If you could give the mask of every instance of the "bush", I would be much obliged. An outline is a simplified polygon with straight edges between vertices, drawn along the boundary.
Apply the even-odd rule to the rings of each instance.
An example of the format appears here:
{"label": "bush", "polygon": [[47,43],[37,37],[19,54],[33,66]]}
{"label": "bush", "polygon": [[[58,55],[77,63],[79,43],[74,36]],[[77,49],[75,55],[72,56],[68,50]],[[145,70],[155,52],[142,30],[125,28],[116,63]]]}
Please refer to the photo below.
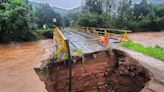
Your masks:
{"label": "bush", "polygon": [[12,41],[27,41],[34,40],[36,35],[36,34],[31,31],[32,27],[33,29],[33,25],[32,18],[33,18],[30,11],[30,4],[29,6],[28,1],[24,0],[7,0],[9,1],[2,2],[4,8],[1,8],[0,11],[0,42],[3,43],[9,42]]}
{"label": "bush", "polygon": [[47,31],[43,33],[43,35],[44,37],[53,39],[53,31]]}
{"label": "bush", "polygon": [[53,32],[52,29],[40,29],[36,30],[36,31],[38,35],[38,39],[43,38],[51,38],[52,40],[53,36]]}

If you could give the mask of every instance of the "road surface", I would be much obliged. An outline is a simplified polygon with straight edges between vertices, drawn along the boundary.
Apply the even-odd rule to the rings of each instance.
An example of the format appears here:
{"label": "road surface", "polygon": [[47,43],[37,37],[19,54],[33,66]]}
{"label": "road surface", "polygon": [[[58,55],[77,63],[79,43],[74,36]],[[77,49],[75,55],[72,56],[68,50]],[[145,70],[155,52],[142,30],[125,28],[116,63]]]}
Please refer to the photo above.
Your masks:
{"label": "road surface", "polygon": [[[103,46],[102,43],[99,42],[99,36],[91,34],[92,33],[84,33],[76,31],[72,31],[72,30],[67,29],[63,31],[62,31],[66,37],[67,38],[69,39],[71,50],[75,50],[80,49],[84,52],[82,53],[91,53],[104,50],[106,49],[106,46]],[[114,43],[112,42],[117,41],[113,39],[109,39],[109,44],[107,44],[113,47],[117,47],[118,45],[118,43]]]}
{"label": "road surface", "polygon": [[149,85],[146,85],[146,89],[145,89],[141,92],[164,92],[164,62],[161,61],[151,57],[143,55],[143,54],[127,49],[123,47],[118,47],[117,49],[127,52],[129,54],[135,59],[143,66],[147,69],[153,74],[154,78],[155,79],[152,79],[149,83]]}

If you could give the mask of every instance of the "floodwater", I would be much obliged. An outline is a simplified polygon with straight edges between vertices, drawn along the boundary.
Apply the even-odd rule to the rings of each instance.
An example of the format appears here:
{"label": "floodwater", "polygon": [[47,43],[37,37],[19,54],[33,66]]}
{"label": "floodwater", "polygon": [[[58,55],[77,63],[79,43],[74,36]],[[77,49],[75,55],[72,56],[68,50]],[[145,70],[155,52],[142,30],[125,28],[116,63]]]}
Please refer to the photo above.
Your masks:
{"label": "floodwater", "polygon": [[129,38],[135,42],[139,43],[147,47],[153,47],[157,45],[161,46],[159,47],[164,47],[164,31],[160,31],[162,32],[141,32],[129,34]]}
{"label": "floodwater", "polygon": [[47,40],[40,40],[36,42],[17,43],[8,44],[2,45],[0,45],[0,92],[47,92],[45,88],[45,87],[44,83],[40,81],[38,76],[36,75],[34,70],[33,69],[35,64],[40,61],[45,59],[48,58],[51,53],[51,52],[53,45],[53,41],[49,39]]}

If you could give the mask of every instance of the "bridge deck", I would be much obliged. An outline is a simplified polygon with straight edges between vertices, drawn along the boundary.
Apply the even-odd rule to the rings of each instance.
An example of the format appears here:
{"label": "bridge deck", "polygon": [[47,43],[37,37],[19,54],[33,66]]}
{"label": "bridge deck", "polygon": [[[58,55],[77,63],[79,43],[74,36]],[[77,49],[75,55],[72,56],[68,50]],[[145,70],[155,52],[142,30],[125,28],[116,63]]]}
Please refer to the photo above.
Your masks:
{"label": "bridge deck", "polygon": [[[75,50],[80,49],[84,52],[82,53],[91,53],[104,50],[106,49],[106,47],[100,44],[99,43],[99,37],[96,35],[84,33],[70,30],[66,29],[67,30],[63,30],[63,32],[66,37],[67,38],[68,38],[70,42],[70,46],[71,50]],[[111,45],[114,47],[118,45],[111,43],[115,40],[111,40],[110,38],[110,45]]]}

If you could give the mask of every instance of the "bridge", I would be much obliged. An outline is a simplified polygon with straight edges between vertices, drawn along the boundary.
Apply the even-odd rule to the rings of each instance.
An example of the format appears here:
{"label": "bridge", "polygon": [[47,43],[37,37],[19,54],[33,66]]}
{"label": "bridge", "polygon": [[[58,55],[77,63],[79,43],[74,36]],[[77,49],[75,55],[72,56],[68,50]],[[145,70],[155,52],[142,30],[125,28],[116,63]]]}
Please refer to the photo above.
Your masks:
{"label": "bridge", "polygon": [[[53,53],[53,62],[59,62],[63,59],[67,59],[68,60],[69,72],[69,92],[72,92],[72,62],[71,57],[73,56],[71,52],[78,52],[75,54],[80,54],[85,55],[83,54],[88,54],[101,51],[104,51],[109,48],[106,48],[110,46],[112,47],[116,47],[120,45],[118,43],[123,41],[124,42],[129,40],[127,33],[132,31],[128,30],[110,29],[102,28],[84,27],[80,28],[76,29],[78,30],[64,29],[55,28],[53,32],[54,48],[55,46]],[[120,32],[124,34],[122,34],[115,34],[119,32],[120,33]],[[110,33],[114,31],[115,33]]]}
{"label": "bridge", "polygon": [[[128,33],[132,31],[129,30],[111,29],[102,28],[84,27],[73,29],[63,29],[55,28],[53,31],[54,50],[51,59],[46,60],[41,62],[34,68],[39,77],[41,81],[45,82],[47,90],[50,92],[112,92],[116,90],[119,92],[164,92],[164,87],[163,85],[164,81],[164,74],[160,73],[164,71],[163,67],[164,63],[154,59],[132,51],[125,49],[120,48],[120,42],[125,42],[129,40]],[[116,49],[111,49],[112,48],[118,48]]]}
{"label": "bridge", "polygon": [[[127,33],[132,31],[128,30],[112,29],[102,28],[84,27],[80,27],[82,28],[76,28],[75,30],[69,29],[62,29],[56,28],[53,30],[54,36],[54,41],[55,45],[53,58],[61,58],[65,57],[68,53],[67,48],[68,50],[67,44],[69,44],[70,50],[71,51],[75,52],[76,51],[80,51],[80,53],[85,54],[93,53],[96,52],[106,50],[106,49],[111,47],[115,48],[118,47],[120,42],[125,42],[129,40],[128,35]],[[102,41],[101,43],[101,37],[107,38],[107,44],[104,45]]]}

